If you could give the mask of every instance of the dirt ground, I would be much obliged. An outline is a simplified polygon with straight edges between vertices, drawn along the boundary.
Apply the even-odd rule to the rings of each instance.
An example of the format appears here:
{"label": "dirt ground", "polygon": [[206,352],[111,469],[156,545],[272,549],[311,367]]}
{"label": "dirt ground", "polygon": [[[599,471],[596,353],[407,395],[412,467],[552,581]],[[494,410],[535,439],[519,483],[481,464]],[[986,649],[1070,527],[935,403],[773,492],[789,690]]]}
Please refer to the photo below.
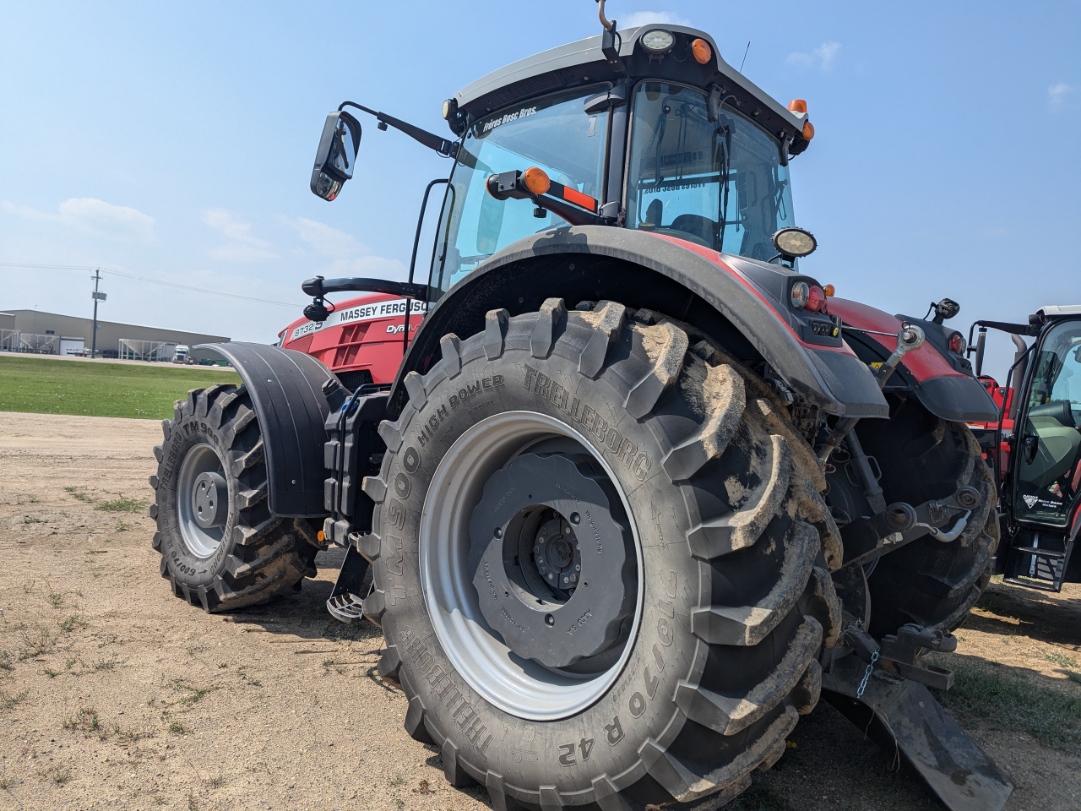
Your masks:
{"label": "dirt ground", "polygon": [[[153,445],[160,440],[160,427],[148,421],[0,413],[0,808],[359,809],[482,809],[488,806],[484,789],[454,790],[444,783],[437,751],[412,741],[401,728],[406,704],[401,692],[375,675],[382,636],[372,625],[344,626],[329,617],[324,608],[341,554],[320,555],[320,576],[295,597],[233,616],[210,616],[174,598],[158,571],[158,556],[149,546],[154,524],[146,517]],[[940,807],[920,784],[824,702],[794,731],[786,756],[731,807],[741,811],[765,809],[928,811]],[[999,585],[958,636],[964,661],[990,661],[1031,684],[1081,696],[1081,588],[1053,597]],[[1025,733],[967,720],[968,729],[1018,786],[1008,806],[1011,811],[1081,809],[1081,758],[1050,748]]]}

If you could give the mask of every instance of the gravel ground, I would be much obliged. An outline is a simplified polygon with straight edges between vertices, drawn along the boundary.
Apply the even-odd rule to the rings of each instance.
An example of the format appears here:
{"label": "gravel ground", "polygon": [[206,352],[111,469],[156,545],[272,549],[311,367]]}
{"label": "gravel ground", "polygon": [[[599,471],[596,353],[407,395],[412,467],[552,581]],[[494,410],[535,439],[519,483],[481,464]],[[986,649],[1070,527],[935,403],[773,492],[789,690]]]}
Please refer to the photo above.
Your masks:
{"label": "gravel ground", "polygon": [[[406,702],[395,685],[382,681],[373,670],[383,644],[380,631],[370,625],[344,626],[329,617],[324,608],[342,554],[320,554],[320,575],[297,596],[232,616],[207,615],[174,598],[158,571],[158,555],[149,547],[154,524],[146,516],[153,445],[160,440],[160,427],[148,421],[0,413],[0,758],[0,808],[359,809],[482,809],[488,807],[484,789],[455,790],[444,784],[438,751],[412,741],[401,728]],[[794,732],[787,755],[729,808],[739,810],[917,811],[939,807],[922,786],[824,702]],[[971,661],[1000,662],[1004,670],[1038,686],[1081,696],[1076,663],[1081,657],[1081,588],[1058,598],[997,586],[961,633],[960,655]],[[970,731],[1019,786],[1007,808],[1041,811],[1081,808],[1081,758],[1044,745],[1027,734],[968,719]]]}

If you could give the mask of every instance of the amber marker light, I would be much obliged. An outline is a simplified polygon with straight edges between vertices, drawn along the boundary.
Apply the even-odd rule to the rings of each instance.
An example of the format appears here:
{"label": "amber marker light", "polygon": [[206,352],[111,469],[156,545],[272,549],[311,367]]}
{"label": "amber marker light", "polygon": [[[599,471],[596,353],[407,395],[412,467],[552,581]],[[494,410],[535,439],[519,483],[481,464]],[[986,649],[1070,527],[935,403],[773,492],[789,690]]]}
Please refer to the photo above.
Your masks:
{"label": "amber marker light", "polygon": [[790,102],[787,109],[791,112],[799,114],[807,114],[807,104],[805,100],[801,99],[795,99]]}
{"label": "amber marker light", "polygon": [[826,297],[833,297],[835,294],[835,288],[833,284],[828,284],[823,287]]}
{"label": "amber marker light", "polygon": [[712,59],[712,50],[709,44],[704,40],[700,38],[695,38],[691,44],[691,49],[694,59],[700,64],[705,65]]}
{"label": "amber marker light", "polygon": [[802,135],[805,140],[809,141],[813,139],[815,134],[815,129],[809,120],[804,122],[802,130]]}
{"label": "amber marker light", "polygon": [[542,195],[547,193],[551,187],[551,181],[547,174],[541,169],[537,167],[530,167],[523,172],[522,179],[522,184],[532,195]]}

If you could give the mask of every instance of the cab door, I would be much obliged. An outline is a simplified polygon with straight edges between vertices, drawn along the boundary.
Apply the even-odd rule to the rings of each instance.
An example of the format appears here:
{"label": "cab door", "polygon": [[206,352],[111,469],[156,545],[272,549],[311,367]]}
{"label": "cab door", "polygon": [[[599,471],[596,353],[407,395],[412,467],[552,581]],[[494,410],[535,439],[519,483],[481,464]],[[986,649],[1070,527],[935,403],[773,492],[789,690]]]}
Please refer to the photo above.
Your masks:
{"label": "cab door", "polygon": [[1015,437],[1015,466],[1011,506],[1016,520],[1065,528],[1081,486],[1081,429],[1081,318],[1056,323],[1041,337]]}

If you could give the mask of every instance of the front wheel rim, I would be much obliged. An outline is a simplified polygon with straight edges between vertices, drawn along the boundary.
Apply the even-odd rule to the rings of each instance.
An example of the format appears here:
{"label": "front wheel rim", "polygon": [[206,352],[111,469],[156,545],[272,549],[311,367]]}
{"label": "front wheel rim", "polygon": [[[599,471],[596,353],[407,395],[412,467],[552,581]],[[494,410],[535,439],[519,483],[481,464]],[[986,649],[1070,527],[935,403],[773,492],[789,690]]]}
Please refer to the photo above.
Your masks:
{"label": "front wheel rim", "polygon": [[[561,421],[537,412],[513,411],[492,416],[470,427],[454,442],[435,470],[426,495],[420,523],[419,554],[422,591],[435,634],[449,660],[468,685],[491,704],[512,715],[528,720],[553,721],[579,713],[603,697],[619,677],[634,647],[643,606],[641,543],[625,493],[609,464],[580,433]],[[561,671],[515,655],[491,629],[484,619],[468,565],[471,513],[480,500],[487,479],[511,460],[525,452],[588,453],[604,472],[618,497],[626,515],[634,557],[633,611],[628,631],[615,646],[589,661]]]}
{"label": "front wheel rim", "polygon": [[[216,450],[208,444],[201,443],[189,449],[181,466],[177,482],[177,503],[180,534],[186,547],[194,556],[204,559],[209,558],[217,552],[223,540],[228,511],[228,494],[224,476],[224,466]],[[218,482],[216,496],[208,503],[206,489],[210,481]],[[205,509],[213,504],[215,516],[208,520]]]}

